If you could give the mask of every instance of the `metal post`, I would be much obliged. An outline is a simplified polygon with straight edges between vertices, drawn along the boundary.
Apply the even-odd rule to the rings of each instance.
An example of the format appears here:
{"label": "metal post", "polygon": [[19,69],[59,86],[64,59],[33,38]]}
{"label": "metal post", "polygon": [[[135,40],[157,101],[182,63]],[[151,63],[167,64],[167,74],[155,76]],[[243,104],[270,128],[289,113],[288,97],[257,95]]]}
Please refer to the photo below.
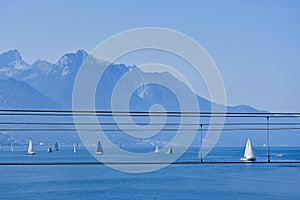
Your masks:
{"label": "metal post", "polygon": [[269,126],[269,117],[267,117],[267,142],[268,148],[267,146],[268,150],[267,148],[268,154],[268,163],[270,163],[270,141]]}
{"label": "metal post", "polygon": [[200,124],[200,129],[201,127],[200,134],[200,162],[203,163],[203,159],[202,146],[202,124]]}

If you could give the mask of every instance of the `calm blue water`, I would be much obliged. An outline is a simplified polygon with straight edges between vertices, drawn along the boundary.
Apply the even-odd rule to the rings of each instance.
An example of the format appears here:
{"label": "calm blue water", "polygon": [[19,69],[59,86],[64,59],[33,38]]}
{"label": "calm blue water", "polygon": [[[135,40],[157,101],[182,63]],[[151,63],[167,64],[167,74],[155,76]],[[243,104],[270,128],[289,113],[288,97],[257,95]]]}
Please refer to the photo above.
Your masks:
{"label": "calm blue water", "polygon": [[[1,199],[90,199],[94,198],[113,199],[152,199],[156,198],[161,199],[300,199],[300,193],[299,187],[300,181],[300,164],[206,164],[202,165],[171,165],[161,170],[152,173],[136,174],[132,174],[120,172],[103,165],[74,165],[68,166],[64,165],[46,166],[0,166],[0,189]],[[96,161],[84,150],[80,148],[75,157],[73,154],[73,150],[70,145],[69,147],[61,147],[60,152],[47,153],[44,146],[35,148],[37,154],[34,156],[26,156],[26,147],[17,147],[13,153],[5,149],[0,152],[0,162],[10,162],[67,161]],[[207,161],[238,161],[243,153],[243,148],[216,148],[204,159]],[[300,148],[271,148],[272,160],[300,160]],[[198,160],[197,156],[199,149],[194,148],[189,150],[180,160]],[[266,152],[264,148],[255,150],[258,161],[266,161]],[[281,157],[275,156],[279,153],[285,154]]]}

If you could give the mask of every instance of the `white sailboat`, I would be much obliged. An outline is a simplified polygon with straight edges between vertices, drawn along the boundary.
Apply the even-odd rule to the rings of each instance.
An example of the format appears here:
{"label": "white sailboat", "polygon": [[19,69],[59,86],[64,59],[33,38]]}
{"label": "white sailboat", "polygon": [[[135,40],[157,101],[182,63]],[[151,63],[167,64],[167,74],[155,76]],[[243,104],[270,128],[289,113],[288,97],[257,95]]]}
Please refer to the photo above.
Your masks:
{"label": "white sailboat", "polygon": [[244,161],[255,161],[256,159],[256,158],[253,151],[250,138],[248,138],[244,153],[244,157],[239,160]]}
{"label": "white sailboat", "polygon": [[97,149],[96,153],[97,155],[101,155],[105,153],[104,152],[100,141],[98,141]]}
{"label": "white sailboat", "polygon": [[77,152],[77,148],[75,144],[73,146],[73,153],[75,154]]}
{"label": "white sailboat", "polygon": [[33,148],[32,142],[30,139],[28,147],[27,155],[35,155],[35,151],[34,153]]}
{"label": "white sailboat", "polygon": [[166,154],[170,154],[169,155],[173,153],[172,147],[170,145],[168,148],[168,152],[167,150]]}
{"label": "white sailboat", "polygon": [[54,151],[59,151],[58,144],[56,141],[54,148]]}
{"label": "white sailboat", "polygon": [[52,150],[50,146],[49,145],[47,152],[50,153],[52,152]]}
{"label": "white sailboat", "polygon": [[14,147],[12,143],[11,144],[11,152],[14,152]]}
{"label": "white sailboat", "polygon": [[159,148],[157,144],[154,151],[154,153],[159,153],[159,151],[160,153]]}

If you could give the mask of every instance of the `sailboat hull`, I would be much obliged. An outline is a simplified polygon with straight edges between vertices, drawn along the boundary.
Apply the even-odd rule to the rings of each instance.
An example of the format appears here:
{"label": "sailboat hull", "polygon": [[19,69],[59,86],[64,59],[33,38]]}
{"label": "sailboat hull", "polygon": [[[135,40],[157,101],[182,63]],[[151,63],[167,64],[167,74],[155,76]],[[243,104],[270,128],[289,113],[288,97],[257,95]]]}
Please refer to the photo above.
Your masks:
{"label": "sailboat hull", "polygon": [[249,162],[253,162],[257,159],[255,158],[246,158],[244,157],[239,160]]}
{"label": "sailboat hull", "polygon": [[101,155],[105,153],[102,152],[96,152],[96,155]]}
{"label": "sailboat hull", "polygon": [[35,155],[37,153],[33,152],[27,152],[27,155]]}

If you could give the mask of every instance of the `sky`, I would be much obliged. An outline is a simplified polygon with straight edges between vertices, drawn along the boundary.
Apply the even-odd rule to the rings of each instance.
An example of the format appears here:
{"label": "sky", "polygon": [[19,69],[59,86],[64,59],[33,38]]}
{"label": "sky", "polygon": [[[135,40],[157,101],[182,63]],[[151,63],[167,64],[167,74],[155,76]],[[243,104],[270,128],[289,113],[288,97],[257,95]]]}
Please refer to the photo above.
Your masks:
{"label": "sky", "polygon": [[88,52],[105,39],[115,34],[132,28],[149,27],[159,27],[173,29],[189,36],[195,40],[205,48],[216,64],[222,76],[225,86],[228,105],[250,105],[258,109],[267,110],[274,112],[300,112],[300,94],[299,90],[300,82],[300,32],[300,1],[294,0],[258,1],[176,1],[168,0],[162,1],[158,0],[146,1],[115,0],[109,1],[62,1],[58,0],[44,1],[35,0],[21,1],[0,1],[0,54],[10,49],[18,49],[26,62],[32,63],[38,59],[47,60],[54,63],[66,52],[74,52],[81,48]]}

